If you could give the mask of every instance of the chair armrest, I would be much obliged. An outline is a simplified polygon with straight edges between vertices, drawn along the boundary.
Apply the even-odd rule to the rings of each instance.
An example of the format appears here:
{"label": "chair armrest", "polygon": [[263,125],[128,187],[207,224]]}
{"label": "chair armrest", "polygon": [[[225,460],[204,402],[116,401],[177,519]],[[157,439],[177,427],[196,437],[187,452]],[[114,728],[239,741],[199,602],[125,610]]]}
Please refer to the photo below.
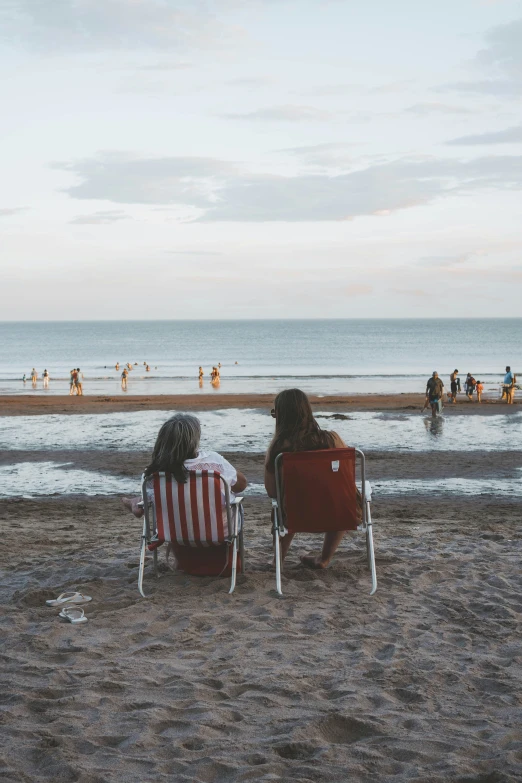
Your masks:
{"label": "chair armrest", "polygon": [[231,505],[237,505],[242,503],[244,498],[241,496],[236,497],[230,501]]}
{"label": "chair armrest", "polygon": [[273,498],[272,497],[271,502],[273,508],[277,508],[278,506],[278,504],[277,499]]}
{"label": "chair armrest", "polygon": [[372,490],[370,482],[367,479],[365,482],[365,500],[369,502],[371,501],[372,497]]}

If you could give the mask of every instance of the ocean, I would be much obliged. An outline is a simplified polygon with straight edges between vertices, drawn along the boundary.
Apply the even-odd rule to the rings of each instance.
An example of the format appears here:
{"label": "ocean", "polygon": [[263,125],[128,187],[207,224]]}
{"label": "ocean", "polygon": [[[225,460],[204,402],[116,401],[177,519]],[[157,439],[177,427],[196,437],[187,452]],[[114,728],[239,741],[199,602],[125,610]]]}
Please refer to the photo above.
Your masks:
{"label": "ocean", "polygon": [[[468,371],[485,382],[486,394],[497,394],[506,364],[522,372],[522,319],[455,319],[264,320],[40,322],[0,322],[0,394],[67,393],[70,368],[79,366],[84,373],[84,394],[122,394],[116,362],[133,364],[128,383],[128,394],[213,393],[208,377],[212,366],[221,363],[221,393],[273,393],[290,386],[299,386],[309,393],[328,394],[423,392],[427,376],[437,369],[449,387],[449,373],[457,367],[464,377]],[[24,373],[29,377],[33,366],[40,373],[36,389],[21,380]],[[43,391],[41,378],[44,368],[51,374],[49,388]],[[198,386],[198,368],[201,364],[205,372],[203,387]],[[146,373],[144,362],[149,364],[151,372]]]}

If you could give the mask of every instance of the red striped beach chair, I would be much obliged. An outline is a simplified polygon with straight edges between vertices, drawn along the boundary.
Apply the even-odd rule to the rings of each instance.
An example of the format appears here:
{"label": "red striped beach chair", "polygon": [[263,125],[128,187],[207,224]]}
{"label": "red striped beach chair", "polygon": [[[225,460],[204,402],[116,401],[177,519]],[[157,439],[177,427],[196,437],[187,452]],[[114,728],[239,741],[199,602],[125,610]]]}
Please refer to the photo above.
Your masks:
{"label": "red striped beach chair", "polygon": [[[371,484],[366,479],[364,452],[354,448],[338,448],[304,452],[282,453],[275,459],[275,470],[277,498],[272,500],[273,505],[277,592],[282,596],[281,573],[280,538],[290,532],[323,533],[335,531],[363,531],[366,537],[367,559],[372,579],[371,596],[376,592],[377,584],[370,504],[371,500]],[[357,456],[360,460],[362,507],[362,521],[357,519],[357,494],[355,472]]]}
{"label": "red striped beach chair", "polygon": [[[226,559],[223,563],[222,574],[230,565],[231,575],[230,594],[235,590],[238,554],[239,550],[241,573],[244,573],[243,517],[242,497],[231,498],[229,486],[220,474],[213,471],[189,471],[187,482],[179,485],[170,473],[159,472],[148,477],[142,477],[142,497],[144,508],[144,518],[139,567],[139,591],[144,598],[143,581],[146,549],[153,551],[154,571],[157,577],[157,548],[165,542],[172,544],[178,551],[183,552],[179,547],[207,549],[206,560],[212,559],[211,547],[219,547],[226,551]],[[150,502],[147,490],[152,486],[154,501]]]}

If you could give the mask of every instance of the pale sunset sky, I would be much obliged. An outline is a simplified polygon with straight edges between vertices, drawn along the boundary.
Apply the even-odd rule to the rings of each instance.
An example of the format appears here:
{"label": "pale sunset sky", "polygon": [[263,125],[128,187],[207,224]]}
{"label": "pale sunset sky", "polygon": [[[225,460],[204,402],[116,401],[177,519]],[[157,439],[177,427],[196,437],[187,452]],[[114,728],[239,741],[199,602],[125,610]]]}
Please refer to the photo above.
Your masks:
{"label": "pale sunset sky", "polygon": [[521,316],[522,292],[522,3],[518,0],[367,0],[0,0],[1,61],[0,320],[42,319]]}

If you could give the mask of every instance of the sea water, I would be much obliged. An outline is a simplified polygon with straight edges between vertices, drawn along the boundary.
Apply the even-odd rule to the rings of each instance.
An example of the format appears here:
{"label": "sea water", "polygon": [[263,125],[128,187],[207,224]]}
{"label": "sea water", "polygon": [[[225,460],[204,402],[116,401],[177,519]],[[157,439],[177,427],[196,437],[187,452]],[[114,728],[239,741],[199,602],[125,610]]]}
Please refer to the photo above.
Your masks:
{"label": "sea water", "polygon": [[[416,412],[411,414],[364,412],[352,412],[348,415],[320,411],[315,414],[322,428],[337,431],[346,443],[366,451],[402,452],[449,451],[511,451],[519,449],[522,442],[522,413],[479,416],[455,416],[432,418]],[[123,413],[0,417],[0,450],[80,450],[151,451],[159,428],[174,412],[148,411]],[[259,453],[265,451],[274,431],[274,421],[268,411],[259,409],[232,409],[197,412],[202,428],[202,447],[220,451]]]}
{"label": "sea water", "polygon": [[[522,319],[482,319],[392,319],[199,321],[15,322],[0,322],[0,394],[67,393],[70,369],[79,367],[84,374],[84,394],[121,394],[120,373],[127,361],[133,367],[128,380],[128,394],[215,393],[208,380],[211,367],[221,363],[221,393],[271,393],[296,385],[309,393],[328,394],[422,392],[432,370],[438,370],[449,388],[449,374],[457,367],[464,377],[468,371],[485,382],[486,395],[496,395],[507,364],[522,374]],[[31,385],[30,373],[35,366],[40,376],[35,390]],[[49,389],[43,390],[42,375],[44,368],[50,373]],[[198,366],[205,371],[203,387],[198,384]],[[29,379],[25,384],[21,381],[24,372]],[[116,362],[120,363],[120,372],[115,370]]]}

